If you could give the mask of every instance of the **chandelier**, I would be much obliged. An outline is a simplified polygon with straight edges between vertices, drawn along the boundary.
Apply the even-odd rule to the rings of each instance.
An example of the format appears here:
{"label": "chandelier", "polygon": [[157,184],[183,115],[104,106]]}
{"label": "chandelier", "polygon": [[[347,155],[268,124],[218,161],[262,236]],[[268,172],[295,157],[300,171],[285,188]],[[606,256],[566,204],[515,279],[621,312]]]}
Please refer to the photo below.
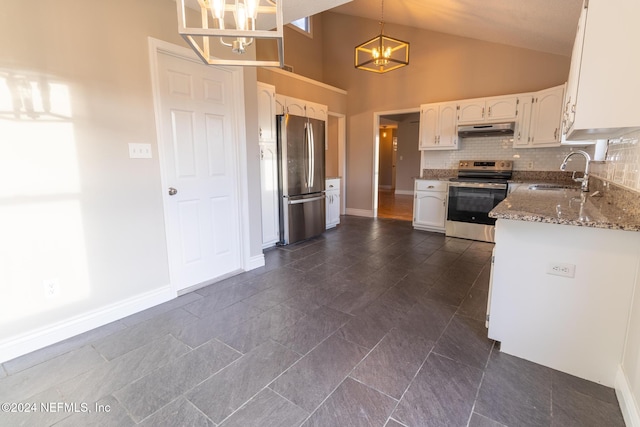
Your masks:
{"label": "chandelier", "polygon": [[[190,0],[177,0],[178,16],[178,32],[202,60],[205,64],[214,65],[264,66],[283,67],[283,23],[282,0],[197,0],[200,10],[199,20],[190,19],[186,3]],[[270,20],[268,25],[275,25],[274,30],[258,30],[257,25],[259,14]],[[267,53],[267,58],[258,57],[259,53],[256,46],[260,42],[264,42],[264,48],[259,51]]]}
{"label": "chandelier", "polygon": [[378,73],[383,73],[394,70],[409,64],[409,43],[393,38],[384,35],[384,21],[383,16],[384,8],[384,0],[381,0],[381,9],[380,34],[376,37],[355,47],[355,68]]}

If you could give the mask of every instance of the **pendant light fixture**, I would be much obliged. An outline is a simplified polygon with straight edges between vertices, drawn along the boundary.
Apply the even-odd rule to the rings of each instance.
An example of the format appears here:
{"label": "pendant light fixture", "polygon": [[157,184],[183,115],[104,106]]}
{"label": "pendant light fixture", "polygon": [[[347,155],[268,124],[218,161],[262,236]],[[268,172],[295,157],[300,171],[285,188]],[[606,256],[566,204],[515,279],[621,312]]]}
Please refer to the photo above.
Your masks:
{"label": "pendant light fixture", "polygon": [[355,48],[355,67],[360,69],[377,73],[383,73],[394,70],[409,64],[409,43],[393,38],[384,35],[384,0],[381,0],[381,8],[380,35],[360,45]]}
{"label": "pendant light fixture", "polygon": [[[197,0],[200,10],[200,16],[196,26],[188,26],[196,24],[193,16],[189,19],[186,3],[190,0],[177,0],[178,16],[178,32],[206,64],[215,65],[264,66],[284,67],[283,53],[283,21],[282,0]],[[258,41],[267,41],[272,46],[265,46],[264,52],[273,54],[268,58],[257,58],[256,48],[249,54],[246,50],[251,46],[255,47]],[[272,16],[270,23],[276,26],[273,30],[258,30],[256,24],[261,16],[271,15],[275,17],[275,23]]]}

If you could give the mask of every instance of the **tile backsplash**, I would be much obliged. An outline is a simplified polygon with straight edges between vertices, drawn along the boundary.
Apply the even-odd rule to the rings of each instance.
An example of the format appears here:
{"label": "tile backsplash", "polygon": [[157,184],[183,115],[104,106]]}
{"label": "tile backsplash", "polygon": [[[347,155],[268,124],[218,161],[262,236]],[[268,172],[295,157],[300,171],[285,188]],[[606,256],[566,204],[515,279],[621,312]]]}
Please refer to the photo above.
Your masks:
{"label": "tile backsplash", "polygon": [[[514,160],[514,170],[519,171],[531,170],[542,171],[558,171],[565,156],[572,150],[579,149],[586,151],[593,157],[594,151],[594,146],[580,147],[564,147],[527,149],[513,148],[513,139],[500,137],[485,137],[481,138],[465,138],[460,140],[458,150],[442,151],[422,151],[423,169],[457,169],[459,160]],[[584,170],[584,159],[580,156],[573,156],[567,170]]]}
{"label": "tile backsplash", "polygon": [[606,161],[593,164],[591,175],[640,193],[640,131],[632,134],[627,135],[623,138],[609,141],[607,149]]}

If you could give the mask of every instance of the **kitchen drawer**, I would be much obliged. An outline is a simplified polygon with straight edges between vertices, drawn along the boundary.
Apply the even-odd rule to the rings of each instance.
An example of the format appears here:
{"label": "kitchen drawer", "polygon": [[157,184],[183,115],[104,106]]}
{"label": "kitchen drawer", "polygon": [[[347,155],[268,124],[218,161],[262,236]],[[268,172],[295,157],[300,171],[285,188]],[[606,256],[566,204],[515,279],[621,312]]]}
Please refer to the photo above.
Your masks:
{"label": "kitchen drawer", "polygon": [[448,181],[429,180],[425,180],[417,179],[415,185],[415,191],[438,191],[443,192],[447,191]]}
{"label": "kitchen drawer", "polygon": [[330,191],[328,190],[339,189],[340,187],[340,178],[330,178],[325,180],[325,190]]}

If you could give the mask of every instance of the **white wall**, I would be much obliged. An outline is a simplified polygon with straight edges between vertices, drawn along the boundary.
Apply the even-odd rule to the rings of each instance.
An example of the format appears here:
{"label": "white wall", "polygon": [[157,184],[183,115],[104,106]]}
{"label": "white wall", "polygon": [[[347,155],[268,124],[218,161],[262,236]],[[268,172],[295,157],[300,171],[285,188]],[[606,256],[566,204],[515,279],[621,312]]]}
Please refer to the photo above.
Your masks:
{"label": "white wall", "polygon": [[416,115],[408,115],[404,120],[399,122],[397,131],[398,145],[396,171],[396,192],[408,192],[413,195],[414,187],[414,178],[421,176],[420,163],[420,157],[418,149],[419,133],[419,123]]}
{"label": "white wall", "polygon": [[[8,346],[17,339],[39,331],[46,342],[48,328],[62,326],[72,320],[77,321],[136,297],[149,301],[166,299],[169,280],[160,179],[150,78],[148,36],[185,46],[177,33],[176,4],[171,0],[112,0],[104,2],[83,2],[68,0],[41,0],[37,5],[20,1],[1,2],[0,8],[0,86],[5,88],[1,111],[11,111],[20,101],[6,98],[7,86],[17,87],[22,78],[33,83],[33,94],[42,86],[49,95],[49,113],[37,116],[4,114],[0,118],[0,174],[3,184],[0,190],[0,285],[0,361],[12,355]],[[251,255],[261,255],[260,233],[259,178],[257,173],[249,175],[251,223],[259,225],[250,229]],[[247,144],[248,171],[259,170],[256,126],[247,126],[247,138],[256,144]],[[128,143],[151,143],[153,159],[128,159]],[[245,77],[246,97],[255,96],[255,75],[255,71]],[[56,298],[45,298],[44,283],[52,283],[60,289]],[[256,113],[248,110],[247,121],[257,122]]]}

